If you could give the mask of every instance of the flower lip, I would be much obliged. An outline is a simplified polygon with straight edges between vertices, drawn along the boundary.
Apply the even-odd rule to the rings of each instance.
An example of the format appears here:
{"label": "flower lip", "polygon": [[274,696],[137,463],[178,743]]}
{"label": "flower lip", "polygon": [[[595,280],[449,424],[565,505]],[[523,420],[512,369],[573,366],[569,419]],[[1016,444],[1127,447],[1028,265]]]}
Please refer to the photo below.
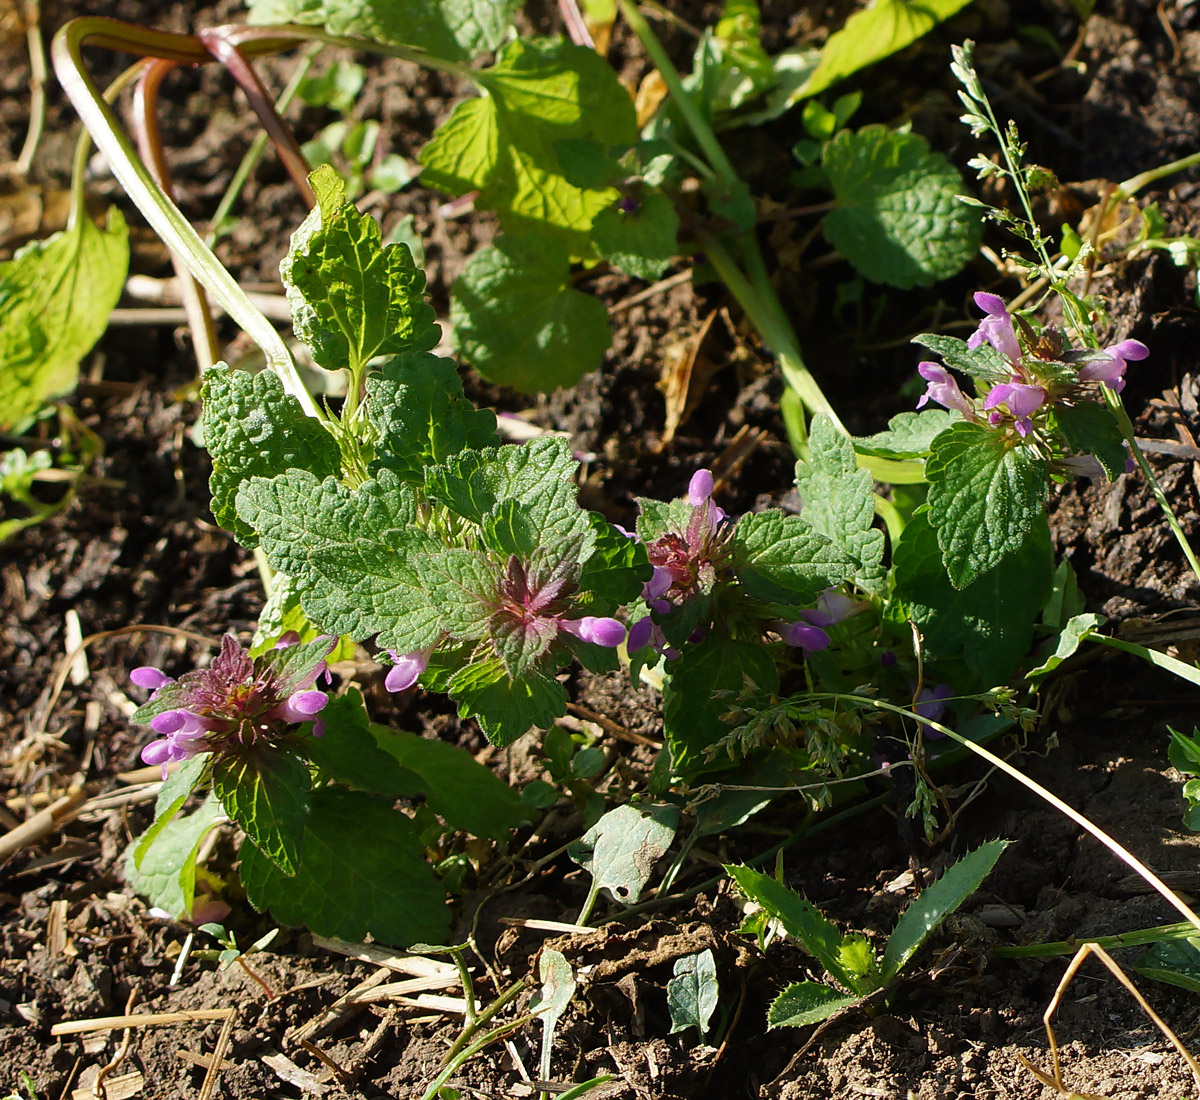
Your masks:
{"label": "flower lip", "polygon": [[433,649],[424,649],[402,655],[390,651],[394,664],[385,677],[385,690],[394,693],[406,690],[414,685],[427,668]]}
{"label": "flower lip", "polygon": [[589,643],[609,648],[614,648],[626,640],[627,634],[625,626],[618,620],[608,617],[585,616],[577,620],[563,620],[560,625],[562,629]]}
{"label": "flower lip", "polygon": [[786,625],[782,632],[783,641],[788,645],[798,647],[807,652],[813,652],[825,649],[830,645],[829,635],[822,629],[803,620]]}
{"label": "flower lip", "polygon": [[150,690],[155,690],[169,683],[174,682],[172,678],[167,676],[159,669],[149,666],[144,666],[133,669],[130,675],[130,680],[137,686]]}
{"label": "flower lip", "polygon": [[712,473],[706,469],[702,469],[695,472],[690,480],[688,490],[688,500],[691,505],[698,506],[711,498],[714,487],[714,481]]}

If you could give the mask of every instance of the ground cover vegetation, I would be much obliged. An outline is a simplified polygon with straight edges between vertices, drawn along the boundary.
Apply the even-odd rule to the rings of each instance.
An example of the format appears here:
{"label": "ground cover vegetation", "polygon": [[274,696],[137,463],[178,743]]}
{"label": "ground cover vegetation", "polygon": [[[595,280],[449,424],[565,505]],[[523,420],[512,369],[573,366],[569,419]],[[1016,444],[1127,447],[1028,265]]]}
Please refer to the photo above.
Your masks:
{"label": "ground cover vegetation", "polygon": [[[1060,180],[1037,162],[980,71],[974,42],[942,24],[966,5],[876,2],[820,41],[772,42],[756,3],[728,0],[682,54],[665,46],[680,18],[651,5],[563,3],[560,34],[537,33],[519,7],[257,2],[244,21],[183,34],[92,16],[67,21],[52,39],[54,72],[85,125],[74,146],[67,227],[27,245],[0,269],[3,424],[13,440],[2,464],[9,545],[66,517],[81,495],[103,491],[101,436],[64,403],[126,284],[131,239],[119,205],[99,225],[85,197],[93,141],[125,196],[169,250],[194,354],[209,496],[196,502],[237,545],[263,599],[248,623],[206,615],[215,651],[154,649],[111,682],[151,814],[104,857],[139,901],[128,917],[180,932],[167,991],[193,973],[244,973],[273,1004],[280,996],[260,970],[283,929],[413,974],[421,989],[461,986],[456,1027],[428,1066],[407,1062],[393,1087],[432,1099],[514,1087],[548,1096],[703,1095],[716,1072],[745,1095],[819,1095],[824,1027],[893,1019],[931,939],[949,944],[928,974],[968,964],[1140,946],[1128,968],[1186,994],[1200,989],[1200,921],[1164,876],[1055,794],[1060,768],[1032,777],[1010,758],[1033,737],[1071,667],[1117,649],[1195,689],[1200,670],[1160,636],[1107,631],[1050,520],[1083,478],[1103,493],[1136,480],[1184,570],[1175,601],[1186,607],[1200,574],[1187,529],[1195,514],[1172,496],[1121,396],[1160,352],[1106,273],[1159,253],[1191,280],[1200,244],[1139,193],[1192,169],[1200,154],[1167,157],[1103,188],[1085,217],[1054,214]],[[771,411],[790,457],[741,509],[723,495],[746,454],[714,467],[677,452],[673,494],[650,482],[619,501],[587,488],[592,454],[485,405],[584,386],[614,353],[604,280],[695,286],[724,297],[729,334],[780,372]],[[963,824],[982,760],[1097,841],[1185,921],[1053,937],[1033,929],[1007,945],[959,911],[984,885],[1011,840],[995,820]],[[886,424],[844,407],[808,365],[791,309],[762,241],[773,201],[727,151],[788,125],[786,219],[813,218],[797,256],[820,234],[842,268],[830,313],[876,326],[896,299],[979,277],[981,245],[995,269],[964,294],[972,313],[903,327],[907,380]],[[176,199],[158,114],[168,73],[217,62],[233,77],[261,126],[204,236]],[[655,929],[647,966],[671,965],[654,1008],[681,1068],[644,1087],[615,1050],[568,1065],[570,1020],[597,983],[588,952]],[[911,901],[884,923],[819,911],[806,895],[805,852],[883,810],[910,866]],[[273,307],[246,289],[212,248],[239,233],[236,199],[269,143],[308,213],[290,224]],[[877,64],[937,30],[958,134],[943,153],[906,118],[862,122]],[[459,96],[407,162],[359,107],[371,55],[456,81]],[[445,329],[429,300],[422,234],[411,214],[384,230],[370,208],[417,189],[441,193],[444,213],[490,215],[493,234],[444,281]],[[546,923],[518,910],[514,927],[565,934],[515,967],[480,942],[491,901],[530,894],[547,873],[577,877],[584,895]],[[307,1024],[287,1037],[316,1069],[264,1056],[253,1066],[303,1091],[356,1088],[393,1021],[387,1016],[346,1066],[312,1044]],[[61,745],[44,721],[81,653],[112,636],[178,629],[130,622],[75,643],[9,758],[30,807],[38,760]],[[728,1051],[773,1028],[806,1029],[784,1062],[746,1077]],[[65,796],[10,834],[9,859],[44,837],[81,804],[86,762]],[[581,702],[581,685],[602,683],[617,697],[647,694],[645,736]],[[721,932],[664,933],[706,892],[742,914]],[[1159,750],[1185,779],[1200,771],[1196,734],[1164,729]],[[204,1069],[207,1096],[227,1064],[238,1007],[227,1008]],[[1023,1085],[1068,1091],[1050,1022],[1051,1073],[1016,1055]],[[234,362],[213,321],[212,302],[258,347],[259,360]],[[101,90],[85,46],[142,57]],[[466,735],[447,739],[396,719],[418,700]],[[945,1082],[910,1068],[881,1095],[938,1095]],[[705,398],[685,384],[668,409],[667,445]],[[615,31],[643,73],[630,89],[602,48]],[[325,115],[304,144],[283,115],[293,98]],[[1169,1026],[1139,1001],[1179,1054],[1174,1087],[1200,1071]],[[1079,8],[1061,70],[1071,72],[1094,13]],[[287,52],[284,92],[273,100],[258,71]],[[741,1023],[753,974],[769,989],[756,1023]],[[1192,777],[1170,796],[1190,829],[1197,797]],[[132,85],[133,141],[110,103]],[[86,1082],[93,1091],[127,1059],[127,1043]],[[29,17],[32,65],[43,66],[39,23]],[[781,944],[810,962],[780,967]]]}

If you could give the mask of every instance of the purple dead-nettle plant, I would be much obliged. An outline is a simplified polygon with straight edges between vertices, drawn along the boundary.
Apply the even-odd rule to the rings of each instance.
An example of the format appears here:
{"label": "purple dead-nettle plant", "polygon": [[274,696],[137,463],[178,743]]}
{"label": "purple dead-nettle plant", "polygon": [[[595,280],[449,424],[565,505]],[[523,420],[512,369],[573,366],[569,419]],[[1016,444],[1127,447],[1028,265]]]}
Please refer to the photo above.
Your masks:
{"label": "purple dead-nettle plant", "polygon": [[326,635],[306,644],[283,645],[254,658],[230,635],[223,636],[220,651],[207,668],[194,670],[175,680],[154,667],[139,667],[130,674],[133,683],[152,692],[151,699],[132,716],[135,723],[148,724],[160,737],[144,747],[140,756],[145,763],[162,766],[165,778],[167,765],[206,752],[236,752],[258,744],[278,745],[297,735],[299,726],[311,722],[314,737],[323,733],[319,715],[329,700],[327,694],[314,686],[327,669],[325,661],[337,642]]}

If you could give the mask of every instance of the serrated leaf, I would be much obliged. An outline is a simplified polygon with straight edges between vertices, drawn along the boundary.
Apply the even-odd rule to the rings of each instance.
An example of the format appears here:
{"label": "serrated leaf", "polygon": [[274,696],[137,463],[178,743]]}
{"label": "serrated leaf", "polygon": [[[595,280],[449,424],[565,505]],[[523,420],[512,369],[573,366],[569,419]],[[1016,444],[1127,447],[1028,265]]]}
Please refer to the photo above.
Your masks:
{"label": "serrated leaf", "polygon": [[333,169],[325,164],[310,177],[319,202],[292,237],[291,247],[280,267],[297,335],[309,346],[315,363],[329,370],[348,369],[358,375],[373,356],[426,351],[437,345],[441,335],[433,308],[424,301],[425,278],[405,244],[382,245],[380,227],[372,216],[360,213],[346,198],[344,185]]}
{"label": "serrated leaf", "polygon": [[451,319],[461,355],[482,375],[492,382],[530,393],[574,386],[584,374],[599,368],[612,339],[606,306],[598,299],[569,286],[570,269],[565,248],[543,235],[501,236],[491,245],[475,253],[452,287]]}
{"label": "serrated leaf", "polygon": [[287,874],[294,874],[300,864],[300,847],[309,808],[310,775],[304,761],[289,749],[251,746],[238,752],[223,752],[213,763],[212,790],[230,816],[245,832],[255,847]]}
{"label": "serrated leaf", "polygon": [[271,477],[291,469],[304,469],[319,479],[340,474],[340,452],[336,441],[319,422],[305,414],[294,397],[286,393],[276,372],[266,370],[254,375],[219,364],[204,373],[202,385],[204,440],[213,462],[210,486],[212,494],[211,509],[218,524],[233,533],[242,546],[253,549],[259,542],[254,529],[237,516],[235,500],[238,489],[250,476]]}
{"label": "serrated leaf", "polygon": [[934,26],[961,10],[971,0],[929,0],[918,5],[904,0],[877,0],[874,4],[851,15],[841,29],[830,36],[821,51],[819,64],[790,100],[816,95],[833,84],[905,47],[923,36]]}
{"label": "serrated leaf", "polygon": [[[920,627],[929,657],[963,658],[983,688],[1009,680],[1032,645],[1034,623],[1049,591],[1053,566],[1053,555],[1048,526],[1043,518],[1034,525],[1032,534],[1018,551],[963,589],[956,589],[946,574],[937,540],[926,513],[918,514],[907,524],[893,552],[895,595],[886,617],[904,631],[910,619]],[[964,691],[968,685],[955,685]]]}
{"label": "serrated leaf", "polygon": [[840,1010],[858,1002],[860,998],[856,996],[848,996],[820,983],[800,982],[787,986],[772,1003],[768,1011],[768,1029],[784,1026],[803,1027],[821,1022]]}
{"label": "serrated leaf", "polygon": [[677,239],[679,217],[671,200],[660,192],[651,192],[639,201],[636,210],[625,211],[619,201],[607,206],[597,214],[591,228],[592,239],[603,258],[633,277],[649,281],[660,278],[678,251]]}
{"label": "serrated leaf", "polygon": [[617,196],[613,188],[581,189],[568,181],[559,163],[555,143],[568,138],[593,140],[604,146],[634,143],[638,135],[633,103],[608,64],[592,49],[557,40],[517,40],[506,45],[492,68],[477,71],[473,77],[487,96],[460,104],[420,153],[423,183],[456,195],[479,190],[476,207],[497,211],[504,230],[517,233],[541,230],[555,236],[572,257],[586,257],[593,251],[588,236],[594,216]]}
{"label": "serrated leaf", "polygon": [[1006,358],[989,343],[985,342],[971,349],[966,341],[940,334],[922,333],[913,338],[913,343],[925,347],[940,356],[946,365],[971,377],[992,384],[1011,380],[1013,368]]}
{"label": "serrated leaf", "polygon": [[962,418],[960,414],[947,410],[931,409],[923,412],[906,412],[898,414],[889,420],[887,430],[870,436],[853,438],[853,447],[858,454],[900,460],[923,458],[927,455],[933,439],[952,424]]}
{"label": "serrated leaf", "polygon": [[847,579],[854,565],[845,552],[823,535],[815,532],[803,518],[772,510],[767,512],[747,514],[738,521],[734,536],[734,569],[739,580],[752,595],[763,600],[796,606],[808,605],[822,591]]}
{"label": "serrated leaf", "polygon": [[550,1074],[554,1032],[558,1021],[569,1005],[577,986],[571,966],[564,955],[555,949],[543,949],[539,957],[538,971],[541,987],[531,1000],[530,1008],[540,1016],[543,1030],[540,1064],[540,1078],[548,1079]]}
{"label": "serrated leaf", "polygon": [[486,635],[489,621],[495,610],[495,601],[500,582],[500,572],[496,564],[479,552],[454,548],[423,556],[416,561],[418,575],[428,598],[438,610],[438,622],[442,630],[459,640],[473,640]]}
{"label": "serrated leaf", "polygon": [[[731,726],[722,716],[751,683],[760,695],[768,696],[779,689],[778,669],[767,648],[760,644],[711,636],[698,644],[689,648],[685,658],[667,667],[668,673],[664,683],[663,710],[664,733],[670,750],[672,771],[684,776],[706,767],[705,750],[729,732]],[[718,692],[729,693],[723,701],[714,697]]]}
{"label": "serrated leaf", "polygon": [[1105,620],[1104,616],[1092,612],[1073,616],[1064,626],[1057,638],[1055,649],[1042,664],[1026,673],[1026,678],[1036,686],[1042,680],[1077,651],[1079,647]]}
{"label": "serrated leaf", "polygon": [[211,794],[196,812],[181,818],[168,818],[148,845],[143,845],[140,838],[132,843],[127,850],[123,868],[125,876],[133,889],[147,898],[151,905],[171,913],[177,920],[190,917],[195,893],[196,857],[207,834],[225,819],[224,810]]}
{"label": "serrated leaf", "polygon": [[609,600],[621,605],[629,604],[640,594],[642,586],[652,576],[652,568],[644,545],[638,540],[625,535],[596,512],[588,514],[595,542],[580,576],[580,589],[604,600]]}
{"label": "serrated leaf", "polygon": [[566,710],[567,694],[563,684],[536,668],[517,679],[510,678],[498,657],[469,664],[454,674],[449,681],[447,692],[456,703],[460,717],[475,717],[490,743],[503,747],[511,743],[531,728],[548,729]]}
{"label": "serrated leaf", "polygon": [[962,589],[1022,547],[1036,519],[1043,515],[1048,482],[1045,464],[1030,448],[1014,443],[1010,436],[976,424],[963,422],[954,425],[934,439],[925,469],[930,485],[928,497],[931,521],[937,532],[946,570],[954,586]]}
{"label": "serrated leaf", "polygon": [[576,560],[586,562],[594,538],[588,513],[578,507],[575,477],[579,467],[567,441],[556,436],[521,444],[464,453],[427,472],[425,491],[461,516],[478,524],[503,500],[514,500],[523,506],[539,545],[550,548],[580,537]]}
{"label": "serrated leaf", "polygon": [[769,876],[745,866],[727,865],[725,869],[745,896],[758,904],[783,926],[788,935],[802,944],[821,964],[830,975],[847,989],[859,992],[860,977],[844,964],[841,954],[843,938],[834,925],[806,899]]}
{"label": "serrated leaf", "polygon": [[72,226],[44,240],[32,242],[18,250],[10,261],[0,264],[0,429],[12,427],[50,400],[71,391],[77,382],[79,362],[105,331],[110,313],[120,297],[129,263],[128,231],[120,211],[111,207],[105,228],[98,227],[85,212],[77,212]]}
{"label": "serrated leaf", "polygon": [[604,889],[613,900],[626,907],[636,903],[657,862],[668,850],[674,838],[679,816],[678,808],[672,805],[638,806],[625,804],[608,811],[577,841],[568,848],[569,857],[593,876],[593,893]]}
{"label": "serrated leaf", "polygon": [[704,951],[677,959],[673,967],[673,977],[667,982],[667,1000],[672,1023],[671,1035],[690,1027],[696,1027],[702,1040],[707,1036],[710,1020],[718,1004],[719,989],[715,961],[711,948]]}
{"label": "serrated leaf", "polygon": [[359,943],[368,933],[380,942],[405,947],[418,942],[444,943],[449,933],[449,915],[443,891],[426,861],[414,820],[368,794],[328,786],[313,793],[302,844],[303,862],[296,876],[285,875],[249,841],[241,847],[241,877],[251,903],[285,926],[304,926],[318,934]]}
{"label": "serrated leaf", "polygon": [[325,729],[321,737],[310,737],[302,743],[303,751],[310,761],[332,778],[370,793],[391,798],[408,797],[425,792],[425,784],[420,776],[404,766],[380,745],[371,727],[361,694],[356,688],[349,688],[344,695],[330,697],[320,716]]}
{"label": "serrated leaf", "polygon": [[912,902],[901,916],[887,943],[882,960],[882,976],[885,983],[896,977],[918,949],[947,916],[957,910],[977,889],[990,872],[1009,842],[1005,840],[994,840],[980,846],[949,867],[939,879],[925,890]]}
{"label": "serrated leaf", "polygon": [[236,497],[239,516],[257,530],[271,566],[293,577],[308,617],[326,632],[361,640],[377,633],[380,647],[409,652],[427,647],[438,638],[440,610],[432,600],[413,562],[415,555],[441,550],[441,544],[415,527],[416,505],[412,490],[387,469],[354,491],[332,477],[321,482],[309,473],[294,470],[270,480],[254,478],[243,484]]}
{"label": "serrated leaf", "polygon": [[454,361],[424,353],[409,352],[388,360],[367,382],[367,411],[379,434],[373,471],[382,466],[393,470],[406,481],[423,485],[425,469],[464,450],[486,447],[495,443],[495,414],[488,410],[476,410],[463,395],[462,385]]}
{"label": "serrated leaf", "polygon": [[954,166],[917,134],[895,132],[882,125],[872,125],[855,132],[844,130],[825,145],[822,164],[834,192],[836,205],[823,223],[826,238],[866,278],[903,289],[928,285],[956,274],[978,251],[982,222],[977,210],[956,199],[964,184]]}
{"label": "serrated leaf", "polygon": [[884,532],[873,526],[875,515],[871,474],[857,467],[853,443],[827,416],[814,418],[810,431],[808,460],[799,462],[796,468],[796,485],[804,505],[803,519],[813,531],[824,536],[854,564],[852,579],[867,591],[877,591],[883,584]]}
{"label": "serrated leaf", "polygon": [[1098,403],[1084,401],[1074,405],[1058,404],[1054,406],[1054,423],[1076,454],[1094,456],[1110,479],[1114,480],[1126,471],[1128,452],[1120,429],[1114,417],[1107,407]]}
{"label": "serrated leaf", "polygon": [[853,933],[849,933],[844,936],[838,951],[840,960],[849,972],[857,975],[860,981],[874,976],[877,969],[877,962],[873,947],[864,935]]}
{"label": "serrated leaf", "polygon": [[527,817],[520,795],[487,767],[477,762],[466,750],[450,744],[403,731],[374,726],[372,732],[377,746],[395,760],[405,771],[418,777],[420,784],[410,795],[423,794],[430,808],[444,818],[451,827],[482,837],[503,840]]}
{"label": "serrated leaf", "polygon": [[[273,649],[280,638],[286,633],[297,633],[301,642],[313,641],[322,634],[303,611],[298,590],[292,578],[285,573],[275,572],[272,583],[272,590],[260,614],[250,653],[253,659]],[[329,663],[355,659],[354,644],[340,638],[326,659]]]}

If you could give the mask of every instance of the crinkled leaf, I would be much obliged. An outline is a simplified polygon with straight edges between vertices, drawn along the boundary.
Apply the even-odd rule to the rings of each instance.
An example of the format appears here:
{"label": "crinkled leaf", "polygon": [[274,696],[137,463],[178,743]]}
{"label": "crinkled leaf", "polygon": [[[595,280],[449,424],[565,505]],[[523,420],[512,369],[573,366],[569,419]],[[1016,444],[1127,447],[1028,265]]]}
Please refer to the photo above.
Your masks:
{"label": "crinkled leaf", "polygon": [[629,275],[648,281],[659,279],[678,251],[676,238],[679,226],[679,217],[671,200],[660,192],[651,192],[641,199],[636,210],[624,211],[618,201],[600,210],[592,224],[592,240],[603,257]]}
{"label": "crinkled leaf", "polygon": [[105,331],[110,313],[120,297],[129,263],[128,231],[119,210],[111,208],[104,229],[96,225],[85,213],[77,218],[74,225],[46,239],[32,242],[17,251],[10,261],[0,264],[0,428],[10,428],[51,400],[74,389],[80,361]]}
{"label": "crinkled leaf", "polygon": [[1054,408],[1054,418],[1056,425],[1073,450],[1080,455],[1092,455],[1097,459],[1111,480],[1124,473],[1129,455],[1120,429],[1114,417],[1107,407],[1095,402],[1083,401],[1074,405],[1057,404]]}
{"label": "crinkled leaf", "polygon": [[483,516],[480,525],[484,545],[491,552],[503,557],[514,556],[525,558],[532,553],[538,544],[538,530],[527,506],[516,500],[508,499],[499,502]]}
{"label": "crinkled leaf", "polygon": [[1065,625],[1058,636],[1054,652],[1047,657],[1043,663],[1026,674],[1026,678],[1036,685],[1076,652],[1079,647],[1105,620],[1104,616],[1092,612],[1073,616]]}
{"label": "crinkled leaf", "polygon": [[276,372],[267,370],[254,375],[219,364],[204,374],[202,387],[204,440],[213,462],[210,484],[212,495],[211,507],[218,524],[232,532],[242,545],[251,549],[259,543],[255,530],[237,516],[235,500],[238,489],[249,477],[272,477],[291,469],[304,469],[319,479],[340,474],[340,452],[336,441],[319,422],[305,414],[294,397],[286,393]]}
{"label": "crinkled leaf", "polygon": [[640,593],[642,585],[651,578],[652,570],[644,545],[639,541],[624,535],[598,513],[589,513],[590,523],[595,536],[595,544],[580,576],[580,590],[623,605],[631,603]]}
{"label": "crinkled leaf", "polygon": [[394,798],[424,793],[425,785],[420,776],[403,765],[380,745],[371,727],[361,694],[356,688],[349,688],[344,695],[332,696],[320,714],[325,729],[321,737],[312,736],[302,743],[302,750],[315,765],[333,779],[377,795]]}
{"label": "crinkled leaf", "polygon": [[367,382],[367,406],[371,421],[379,431],[375,465],[392,469],[407,481],[423,485],[425,469],[467,449],[487,447],[495,442],[495,414],[487,410],[476,410],[464,396],[455,362],[426,353],[408,352],[389,360]]}
{"label": "crinkled leaf", "polygon": [[931,521],[937,531],[944,564],[952,583],[961,589],[1020,549],[1037,519],[1043,515],[1048,482],[1045,464],[1031,448],[1014,443],[1011,437],[978,424],[958,422],[934,439],[925,472],[930,484],[928,498]]}
{"label": "crinkled leaf", "polygon": [[671,1035],[692,1026],[697,1028],[701,1039],[706,1038],[711,1018],[718,1004],[719,989],[715,961],[711,948],[698,953],[678,958],[673,965],[673,977],[667,982],[667,1000],[672,1023]]}
{"label": "crinkled leaf", "polygon": [[857,11],[848,18],[844,26],[829,37],[821,51],[819,65],[789,101],[818,94],[833,84],[905,47],[923,36],[933,27],[962,9],[971,0],[924,0],[919,4],[904,0],[878,0],[870,6]]}
{"label": "crinkled leaf", "polygon": [[416,563],[419,577],[429,600],[438,610],[440,628],[456,639],[471,640],[484,636],[494,609],[500,578],[499,568],[484,555],[470,550],[454,548],[423,556]]}
{"label": "crinkled leaf", "polygon": [[966,341],[940,334],[922,333],[913,338],[912,342],[936,353],[946,365],[971,377],[992,384],[1009,380],[1012,375],[1012,368],[1007,359],[986,341],[971,349]]}
{"label": "crinkled leaf", "polygon": [[[272,590],[260,614],[257,628],[250,650],[251,657],[258,657],[274,648],[280,637],[286,633],[297,633],[301,642],[313,641],[322,634],[305,613],[301,605],[299,592],[291,577],[277,571],[272,580]],[[354,659],[354,644],[343,638],[338,640],[326,659],[329,663]]]}
{"label": "crinkled leaf", "polygon": [[304,761],[291,749],[251,746],[236,752],[224,752],[214,760],[211,788],[229,815],[245,832],[256,848],[287,874],[294,874],[300,864],[300,846],[309,809],[310,776]]}
{"label": "crinkled leaf", "polygon": [[882,962],[883,977],[886,982],[896,977],[918,949],[947,916],[957,910],[977,889],[990,872],[1009,842],[1005,840],[994,840],[980,846],[949,867],[937,881],[927,888],[912,902],[901,916],[887,943]]}
{"label": "crinkled leaf", "polygon": [[592,252],[588,234],[594,217],[616,197],[613,188],[582,189],[567,181],[559,162],[555,143],[569,138],[594,140],[605,146],[632,143],[638,135],[633,102],[611,68],[596,51],[561,40],[517,40],[506,45],[492,68],[477,71],[473,78],[487,95],[460,104],[420,153],[423,183],[456,195],[479,190],[476,206],[497,211],[504,230],[517,233],[538,230],[551,232],[573,257],[586,257]]}
{"label": "crinkled leaf", "polygon": [[373,356],[432,349],[441,337],[433,308],[424,301],[425,278],[405,244],[382,245],[380,227],[372,216],[361,213],[346,199],[344,184],[333,169],[323,165],[310,178],[319,203],[292,237],[291,247],[280,267],[298,336],[308,345],[316,362],[324,368],[360,371]]}
{"label": "crinkled leaf", "polygon": [[556,620],[546,617],[536,617],[530,620],[501,611],[493,616],[490,623],[490,638],[510,677],[520,677],[526,674],[538,659],[545,654],[558,637],[559,627]]}
{"label": "crinkled leaf", "polygon": [[469,752],[457,746],[404,731],[372,725],[372,733],[378,747],[409,773],[418,777],[419,786],[405,794],[424,796],[429,807],[445,819],[450,826],[478,836],[502,840],[527,817],[520,795],[487,767],[477,762]]}
{"label": "crinkled leaf", "polygon": [[879,590],[883,582],[884,532],[873,526],[875,515],[871,476],[867,469],[858,469],[852,440],[835,427],[830,417],[821,416],[814,419],[809,436],[809,459],[796,464],[796,485],[804,505],[803,520],[817,533],[824,536],[854,564],[853,580],[867,591]]}
{"label": "crinkled leaf", "polygon": [[848,990],[859,991],[859,975],[845,965],[841,952],[843,938],[835,926],[806,899],[769,876],[746,866],[728,864],[725,869],[745,896],[759,905],[781,924],[788,935],[802,944],[822,965],[829,974]]}
{"label": "crinkled leaf", "polygon": [[547,391],[575,385],[583,375],[600,367],[612,337],[606,308],[598,298],[569,286],[570,271],[565,250],[557,242],[542,236],[501,236],[490,246],[475,253],[452,287],[451,319],[461,355],[487,380],[526,392]]}
{"label": "crinkled leaf", "polygon": [[922,412],[906,412],[898,414],[889,420],[887,430],[868,436],[854,438],[853,445],[856,452],[863,455],[901,460],[925,457],[935,437],[956,421],[962,419],[960,414],[948,410],[930,409]]}
{"label": "crinkled leaf", "polygon": [[860,998],[855,995],[848,996],[820,983],[810,982],[800,982],[790,985],[780,993],[772,1003],[768,1011],[768,1028],[787,1026],[801,1027],[819,1023],[841,1009],[856,1003]]}
{"label": "crinkled leaf", "polygon": [[574,478],[579,466],[566,440],[554,436],[521,444],[464,453],[427,472],[426,491],[461,516],[479,524],[504,499],[521,503],[539,545],[551,547],[582,536],[576,560],[585,561],[590,553],[593,536],[588,513],[579,508]]}
{"label": "crinkled leaf", "polygon": [[336,640],[327,635],[322,635],[315,639],[272,649],[261,655],[258,664],[263,668],[270,671],[274,680],[275,689],[282,698],[313,685],[319,667],[328,659]]}
{"label": "crinkled leaf", "polygon": [[123,868],[125,876],[133,889],[147,898],[151,905],[169,912],[177,919],[190,918],[195,894],[196,856],[207,834],[225,819],[224,809],[212,795],[193,813],[181,818],[165,817],[155,823],[155,833],[148,844],[138,837],[127,849]]}
{"label": "crinkled leaf", "polygon": [[797,606],[809,604],[823,590],[848,578],[855,565],[844,551],[822,534],[815,532],[803,518],[772,510],[767,512],[747,514],[738,521],[734,537],[734,566],[737,577],[751,594],[764,600]]}
{"label": "crinkled leaf", "polygon": [[489,742],[504,747],[532,728],[548,729],[566,711],[567,691],[557,680],[539,669],[534,669],[519,679],[510,678],[498,657],[468,664],[451,677],[446,691],[457,704],[459,717],[475,717]]}
{"label": "crinkled leaf", "polygon": [[405,947],[418,942],[444,943],[449,932],[449,915],[443,891],[426,860],[414,820],[369,794],[328,786],[313,793],[303,839],[303,862],[296,876],[285,875],[250,842],[241,846],[241,877],[251,903],[259,910],[268,910],[281,925],[304,926],[317,934],[357,942],[369,934],[379,942]]}
{"label": "crinkled leaf", "polygon": [[608,811],[577,841],[568,848],[568,856],[592,875],[594,891],[606,890],[613,899],[623,906],[630,906],[636,903],[657,862],[669,848],[674,838],[679,816],[678,808],[672,805],[640,806],[625,804]]}
{"label": "crinkled leaf", "polygon": [[417,47],[435,56],[451,60],[466,60],[499,47],[507,36],[514,14],[521,8],[521,0],[328,0],[248,0],[251,23],[270,25],[292,23],[323,26],[332,34],[358,37],[386,45]]}
{"label": "crinkled leaf", "polygon": [[954,166],[917,134],[895,132],[882,125],[871,125],[856,132],[844,130],[825,145],[822,164],[835,195],[836,208],[825,218],[824,231],[828,241],[868,279],[904,289],[927,285],[954,275],[977,253],[982,224],[977,210],[957,200],[964,184]]}
{"label": "crinkled leaf", "polygon": [[760,644],[711,636],[697,645],[689,647],[685,658],[668,666],[664,687],[663,710],[664,731],[670,751],[672,769],[678,774],[685,775],[702,769],[705,764],[704,751],[728,733],[731,727],[724,716],[743,692],[748,682],[766,697],[779,689],[778,670],[767,648]]}
{"label": "crinkled leaf", "polygon": [[947,576],[927,513],[918,514],[907,524],[893,552],[895,598],[886,615],[904,632],[909,619],[920,627],[928,656],[964,659],[983,687],[1007,681],[1018,667],[1032,644],[1034,623],[1050,589],[1053,558],[1048,526],[1043,518],[1034,524],[1033,532],[1018,551],[963,589],[955,589]]}
{"label": "crinkled leaf", "polygon": [[407,653],[433,644],[439,633],[440,610],[429,594],[413,562],[418,553],[437,551],[442,545],[415,527],[416,508],[412,490],[387,470],[353,491],[332,477],[321,482],[307,472],[293,471],[270,480],[255,478],[243,484],[236,499],[240,517],[257,530],[271,566],[293,577],[306,613],[316,625],[329,632],[361,640],[378,633],[379,646]]}

